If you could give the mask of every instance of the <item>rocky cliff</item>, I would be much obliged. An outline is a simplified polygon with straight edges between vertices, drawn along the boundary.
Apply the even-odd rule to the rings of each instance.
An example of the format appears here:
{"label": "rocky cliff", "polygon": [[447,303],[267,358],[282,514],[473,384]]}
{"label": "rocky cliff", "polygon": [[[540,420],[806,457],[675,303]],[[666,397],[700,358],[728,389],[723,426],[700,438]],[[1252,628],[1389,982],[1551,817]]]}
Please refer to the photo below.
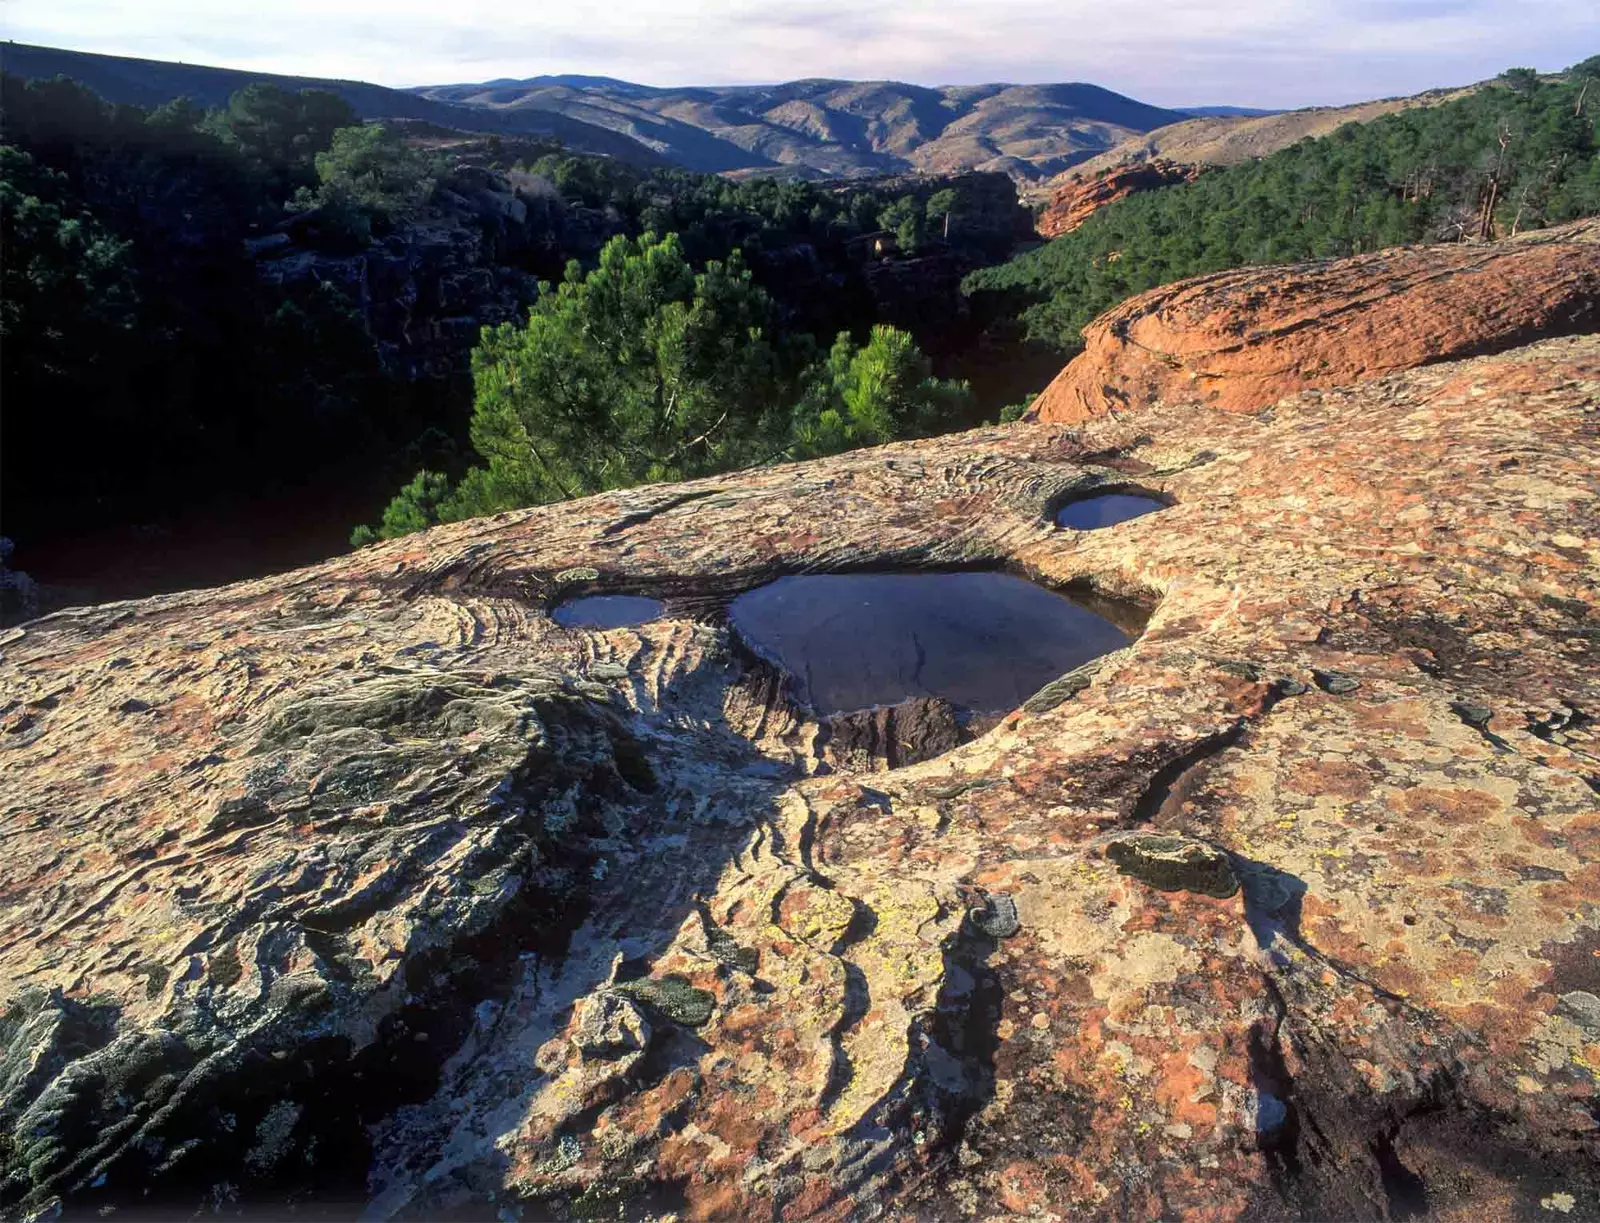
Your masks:
{"label": "rocky cliff", "polygon": [[[1286,396],[1265,413],[1156,397],[1075,424],[1029,423],[460,523],[261,582],[53,614],[1,635],[0,1213],[322,1214],[371,1218],[677,1216],[685,1218],[1550,1218],[1600,1215],[1595,1082],[1600,1073],[1600,440],[1600,338],[1587,335]],[[1132,643],[893,770],[888,752],[832,753],[834,731],[729,629],[728,600],[785,573],[976,568],[1122,600]],[[587,592],[660,598],[663,619],[609,631],[560,628],[550,609]],[[1056,527],[1058,506],[1105,489],[1144,490],[1168,508],[1097,532]]]}
{"label": "rocky cliff", "polygon": [[444,377],[465,369],[484,326],[525,319],[541,276],[558,282],[568,257],[592,255],[625,227],[618,214],[562,199],[549,183],[529,174],[464,164],[453,167],[423,208],[375,242],[358,245],[322,234],[323,220],[317,211],[290,217],[273,231],[246,244],[260,280],[276,286],[330,285],[340,290],[376,343],[379,357],[388,372],[407,379]]}
{"label": "rocky cliff", "polygon": [[1278,268],[1249,267],[1179,282],[1135,296],[1096,319],[1084,332],[1086,346],[1028,409],[1033,418],[1067,423],[1156,400],[1201,402],[1230,411],[1256,411],[1298,388],[1338,386],[1435,361],[1501,350],[1541,336],[1588,332],[1600,328],[1600,223],[1590,219],[1490,244],[1452,244],[1398,248],[1338,261],[1323,261]]}
{"label": "rocky cliff", "polygon": [[1201,167],[1157,159],[1120,166],[1068,181],[1052,193],[1037,222],[1037,230],[1044,238],[1053,238],[1076,229],[1098,210],[1112,203],[1138,193],[1194,180],[1201,171]]}

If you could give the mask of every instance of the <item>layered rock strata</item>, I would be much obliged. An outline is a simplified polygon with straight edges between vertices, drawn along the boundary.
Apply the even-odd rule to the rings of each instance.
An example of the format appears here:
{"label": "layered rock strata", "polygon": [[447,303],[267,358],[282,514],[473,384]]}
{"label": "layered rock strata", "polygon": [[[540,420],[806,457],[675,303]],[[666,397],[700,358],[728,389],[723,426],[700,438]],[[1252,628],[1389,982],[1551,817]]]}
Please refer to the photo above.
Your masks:
{"label": "layered rock strata", "polygon": [[1335,261],[1240,269],[1186,280],[1137,295],[1102,315],[1084,330],[1086,345],[1032,405],[1029,417],[1069,423],[1155,400],[1200,402],[1231,411],[1256,411],[1301,388],[1338,386],[1431,362],[1502,350],[1544,336],[1582,333],[1600,329],[1600,222],[1589,220],[1492,243],[1406,247]]}
{"label": "layered rock strata", "polygon": [[[459,523],[269,580],[51,615],[0,636],[0,1211],[441,1217],[960,1218],[1594,1217],[1600,1210],[1594,1084],[1600,1068],[1600,446],[1600,339],[1588,336],[1292,396],[1260,415],[1160,402],[1074,424],[1024,424]],[[1143,602],[1150,621],[1128,647],[1052,685],[977,738],[897,770],[828,752],[821,725],[730,637],[723,610],[731,596],[786,573],[989,566]],[[547,610],[579,592],[639,593],[666,601],[663,620],[612,632],[561,629]],[[1170,508],[1091,533],[1055,527],[1061,503],[1100,488],[1144,489]]]}
{"label": "layered rock strata", "polygon": [[1054,238],[1078,228],[1096,212],[1110,204],[1139,193],[1194,180],[1202,171],[1202,167],[1157,158],[1150,161],[1114,167],[1095,174],[1070,179],[1052,193],[1037,223],[1037,230],[1044,238]]}

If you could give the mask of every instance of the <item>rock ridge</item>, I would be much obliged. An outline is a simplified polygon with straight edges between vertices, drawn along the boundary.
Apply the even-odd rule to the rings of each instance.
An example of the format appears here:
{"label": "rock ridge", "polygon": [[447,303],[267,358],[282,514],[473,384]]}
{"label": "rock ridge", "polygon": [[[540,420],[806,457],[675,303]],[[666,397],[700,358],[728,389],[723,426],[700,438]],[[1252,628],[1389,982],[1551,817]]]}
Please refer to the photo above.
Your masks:
{"label": "rock ridge", "polygon": [[1182,281],[1137,295],[1102,315],[1084,329],[1085,350],[1071,361],[1028,410],[1029,418],[1070,423],[1152,400],[1201,402],[1230,411],[1254,412],[1302,388],[1340,386],[1423,364],[1493,352],[1552,335],[1586,333],[1600,327],[1600,221],[1585,220],[1496,242],[1403,247],[1339,260],[1239,269]]}

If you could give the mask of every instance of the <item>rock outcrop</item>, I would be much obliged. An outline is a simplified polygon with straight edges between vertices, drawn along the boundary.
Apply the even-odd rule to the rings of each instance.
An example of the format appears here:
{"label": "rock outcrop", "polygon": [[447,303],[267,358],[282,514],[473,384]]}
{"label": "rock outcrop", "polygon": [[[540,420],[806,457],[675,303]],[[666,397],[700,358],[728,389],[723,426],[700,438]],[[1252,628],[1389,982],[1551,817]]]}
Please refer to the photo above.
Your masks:
{"label": "rock outcrop", "polygon": [[1490,244],[1455,244],[1399,248],[1367,255],[1281,267],[1251,267],[1186,280],[1137,295],[1102,315],[1084,330],[1086,347],[1029,407],[1028,418],[1068,423],[1154,401],[1203,403],[1229,411],[1254,412],[1299,389],[1340,386],[1425,363],[1503,350],[1542,336],[1583,333],[1600,328],[1600,223],[1591,219]]}
{"label": "rock outcrop", "polygon": [[[1600,1073],[1600,488],[1600,337],[1570,338],[1283,399],[1269,415],[1159,402],[1074,425],[1024,424],[459,523],[261,582],[53,614],[0,636],[0,1212],[326,1213],[373,1218],[683,1217],[1484,1218],[1600,1215],[1595,1079]],[[893,771],[873,749],[824,769],[817,722],[729,637],[727,600],[782,573],[1003,566],[1046,583],[1143,600],[1151,618],[1131,645],[1054,684],[978,737]],[[554,601],[587,590],[660,597],[666,618],[628,630],[566,631],[547,615]],[[1145,488],[1171,507],[1100,531],[1057,529],[1054,508],[1095,488]]]}
{"label": "rock outcrop", "polygon": [[1166,159],[1156,158],[1149,161],[1115,167],[1091,175],[1070,179],[1054,191],[1037,222],[1037,230],[1044,238],[1054,238],[1076,229],[1103,207],[1138,193],[1194,180],[1202,171],[1202,167],[1177,163]]}
{"label": "rock outcrop", "polygon": [[620,216],[563,199],[548,182],[528,174],[461,164],[453,169],[421,212],[378,240],[351,250],[349,241],[327,240],[316,211],[292,217],[271,233],[246,243],[260,280],[275,286],[329,285],[338,289],[376,343],[379,358],[387,372],[406,379],[440,378],[465,371],[484,326],[525,319],[529,306],[537,299],[540,276],[558,280],[568,258],[598,252],[607,239],[625,230]]}

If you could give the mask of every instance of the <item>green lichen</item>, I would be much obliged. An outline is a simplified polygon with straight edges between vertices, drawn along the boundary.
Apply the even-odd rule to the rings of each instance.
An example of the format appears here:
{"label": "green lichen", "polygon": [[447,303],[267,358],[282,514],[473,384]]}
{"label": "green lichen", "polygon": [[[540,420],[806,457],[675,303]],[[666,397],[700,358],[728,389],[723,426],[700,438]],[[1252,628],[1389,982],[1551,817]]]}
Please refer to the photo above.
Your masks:
{"label": "green lichen", "polygon": [[1106,849],[1106,855],[1122,874],[1138,879],[1162,891],[1189,891],[1220,898],[1231,897],[1239,891],[1239,882],[1225,853],[1205,843],[1178,836],[1148,834],[1130,837],[1113,842]]}
{"label": "green lichen", "polygon": [[574,585],[580,583],[596,581],[600,576],[599,571],[591,567],[575,567],[556,572],[550,579],[552,585],[558,587]]}
{"label": "green lichen", "polygon": [[668,1020],[687,1027],[699,1027],[708,1021],[714,1009],[715,997],[708,992],[691,985],[685,977],[674,974],[659,979],[647,978],[615,986],[615,992],[631,998]]}
{"label": "green lichen", "polygon": [[626,1217],[625,1207],[644,1188],[639,1180],[630,1176],[615,1179],[603,1178],[588,1185],[583,1192],[572,1198],[568,1204],[572,1218],[584,1220],[617,1219]]}
{"label": "green lichen", "polygon": [[208,977],[213,986],[219,989],[228,989],[243,976],[243,968],[236,944],[231,941],[226,943],[212,956],[208,966]]}
{"label": "green lichen", "polygon": [[723,963],[741,971],[754,974],[759,962],[759,954],[753,949],[744,947],[723,930],[713,927],[708,931],[707,938],[708,948],[712,956]]}

